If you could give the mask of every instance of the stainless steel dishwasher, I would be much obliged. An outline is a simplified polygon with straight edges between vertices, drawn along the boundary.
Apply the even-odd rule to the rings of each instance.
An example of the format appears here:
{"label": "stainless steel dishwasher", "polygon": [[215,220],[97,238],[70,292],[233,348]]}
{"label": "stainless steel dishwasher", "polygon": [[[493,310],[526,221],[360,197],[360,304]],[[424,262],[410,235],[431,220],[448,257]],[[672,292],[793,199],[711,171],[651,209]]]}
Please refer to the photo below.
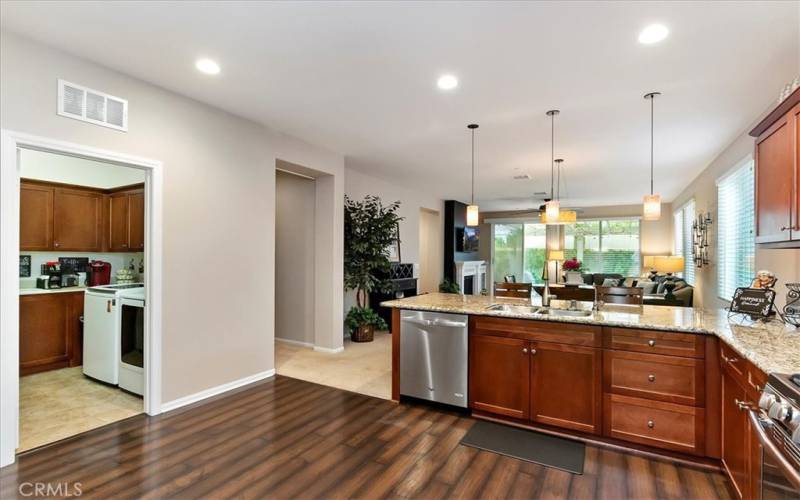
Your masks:
{"label": "stainless steel dishwasher", "polygon": [[401,310],[400,353],[400,394],[466,408],[467,404],[468,344],[468,317],[464,315],[417,311]]}

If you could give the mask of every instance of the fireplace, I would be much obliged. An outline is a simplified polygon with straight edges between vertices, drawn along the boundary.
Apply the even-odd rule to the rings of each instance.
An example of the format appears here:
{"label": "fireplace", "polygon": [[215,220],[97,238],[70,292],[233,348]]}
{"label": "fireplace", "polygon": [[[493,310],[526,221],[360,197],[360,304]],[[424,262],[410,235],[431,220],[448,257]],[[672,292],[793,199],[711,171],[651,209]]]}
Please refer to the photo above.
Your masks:
{"label": "fireplace", "polygon": [[463,294],[468,295],[480,295],[482,290],[486,287],[486,262],[482,261],[461,261],[455,263],[455,268],[456,282],[459,286]]}

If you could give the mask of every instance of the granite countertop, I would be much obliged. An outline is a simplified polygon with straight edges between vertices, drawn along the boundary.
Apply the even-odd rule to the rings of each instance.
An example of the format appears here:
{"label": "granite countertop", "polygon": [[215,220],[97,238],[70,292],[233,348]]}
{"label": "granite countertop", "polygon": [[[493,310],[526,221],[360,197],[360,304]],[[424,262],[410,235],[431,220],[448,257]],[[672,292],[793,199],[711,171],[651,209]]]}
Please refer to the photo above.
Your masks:
{"label": "granite countertop", "polygon": [[74,287],[69,287],[54,289],[26,288],[20,288],[19,293],[20,296],[59,293],[79,292],[83,292],[88,288],[84,286],[72,286]]}
{"label": "granite countertop", "polygon": [[[800,373],[800,330],[778,321],[773,321],[766,323],[747,320],[728,320],[727,313],[724,309],[701,309],[678,307],[645,305],[641,306],[605,305],[602,310],[583,317],[541,316],[515,312],[487,310],[489,306],[494,304],[539,305],[539,297],[533,300],[453,294],[434,293],[383,302],[382,306],[394,308],[462,314],[518,318],[545,321],[589,324],[715,335],[766,373]],[[550,303],[552,308],[566,309],[570,302],[554,300]],[[591,310],[591,302],[577,302],[580,308]]]}

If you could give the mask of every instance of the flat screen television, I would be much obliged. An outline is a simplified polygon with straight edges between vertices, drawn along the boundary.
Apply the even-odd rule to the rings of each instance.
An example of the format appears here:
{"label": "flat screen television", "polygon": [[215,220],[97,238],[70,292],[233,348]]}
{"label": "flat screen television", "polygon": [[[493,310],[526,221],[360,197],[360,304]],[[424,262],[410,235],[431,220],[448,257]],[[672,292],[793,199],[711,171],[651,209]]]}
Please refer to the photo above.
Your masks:
{"label": "flat screen television", "polygon": [[457,252],[477,252],[479,249],[478,242],[479,244],[479,229],[476,227],[467,227],[463,228],[458,228],[457,241]]}

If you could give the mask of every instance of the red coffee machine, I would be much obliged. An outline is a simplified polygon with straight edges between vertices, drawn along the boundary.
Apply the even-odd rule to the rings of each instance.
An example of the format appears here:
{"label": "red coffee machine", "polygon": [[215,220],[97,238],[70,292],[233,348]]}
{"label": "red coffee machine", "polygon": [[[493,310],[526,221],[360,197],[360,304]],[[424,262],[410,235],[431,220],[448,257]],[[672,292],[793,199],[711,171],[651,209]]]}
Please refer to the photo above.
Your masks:
{"label": "red coffee machine", "polygon": [[111,264],[103,261],[92,261],[88,267],[89,275],[87,278],[88,286],[97,286],[110,284],[111,274]]}

